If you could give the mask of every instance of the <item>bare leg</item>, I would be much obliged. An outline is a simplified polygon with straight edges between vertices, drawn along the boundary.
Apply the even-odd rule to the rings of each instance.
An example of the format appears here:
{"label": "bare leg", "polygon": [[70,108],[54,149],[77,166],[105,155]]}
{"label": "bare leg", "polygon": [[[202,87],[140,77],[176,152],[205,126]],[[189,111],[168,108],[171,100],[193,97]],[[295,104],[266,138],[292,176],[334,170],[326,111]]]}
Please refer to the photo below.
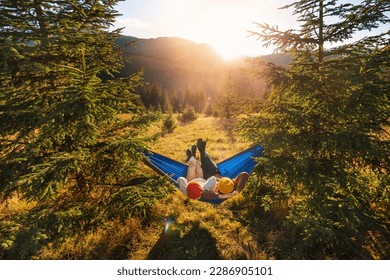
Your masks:
{"label": "bare leg", "polygon": [[[203,172],[199,162],[192,156],[188,162],[188,166],[186,179],[189,181],[196,178],[201,178],[203,177]],[[202,176],[202,177],[199,177],[199,175]]]}
{"label": "bare leg", "polygon": [[240,192],[243,190],[249,177],[249,174],[246,172],[242,172],[233,180],[235,184],[235,191]]}
{"label": "bare leg", "polygon": [[196,167],[195,170],[196,178],[203,178],[204,174],[203,175],[203,170],[200,163],[197,161]]}

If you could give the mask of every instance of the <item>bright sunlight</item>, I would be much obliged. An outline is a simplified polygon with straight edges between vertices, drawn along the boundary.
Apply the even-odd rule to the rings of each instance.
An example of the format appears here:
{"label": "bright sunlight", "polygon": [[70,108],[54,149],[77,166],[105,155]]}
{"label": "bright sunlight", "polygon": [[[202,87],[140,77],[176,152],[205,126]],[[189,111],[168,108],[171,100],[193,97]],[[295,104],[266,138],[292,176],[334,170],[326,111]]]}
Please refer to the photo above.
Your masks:
{"label": "bright sunlight", "polygon": [[253,55],[258,53],[260,44],[256,45],[248,44],[247,41],[250,40],[254,41],[254,38],[248,38],[249,33],[246,30],[252,27],[250,26],[245,26],[245,13],[241,13],[231,6],[222,6],[224,7],[212,8],[207,10],[194,21],[187,24],[183,30],[183,35],[199,42],[203,41],[213,46],[216,50],[224,59],[229,60],[244,55]]}
{"label": "bright sunlight", "polygon": [[278,10],[279,5],[284,4],[287,0],[281,2],[247,0],[235,1],[231,0],[227,1],[189,0],[185,1],[171,0],[152,1],[148,0],[136,3],[128,0],[118,4],[118,10],[123,16],[117,19],[116,27],[125,28],[123,34],[143,38],[170,37],[180,37],[198,43],[205,43],[210,45],[227,60],[240,56],[254,56],[272,53],[272,49],[264,49],[261,42],[257,41],[255,37],[250,37],[248,30],[256,30],[255,22],[277,22],[280,27],[290,28],[295,22],[286,10]]}

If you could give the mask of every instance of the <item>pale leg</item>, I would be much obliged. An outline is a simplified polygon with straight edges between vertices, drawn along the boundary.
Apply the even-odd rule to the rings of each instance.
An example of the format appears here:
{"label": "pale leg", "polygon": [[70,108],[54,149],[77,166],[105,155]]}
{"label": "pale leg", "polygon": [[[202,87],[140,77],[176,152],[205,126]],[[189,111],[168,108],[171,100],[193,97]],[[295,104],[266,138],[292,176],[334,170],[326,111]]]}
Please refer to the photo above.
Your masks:
{"label": "pale leg", "polygon": [[187,196],[187,186],[188,182],[186,178],[182,177],[180,177],[177,179],[177,183],[181,192],[185,195]]}
{"label": "pale leg", "polygon": [[198,160],[197,162],[195,171],[197,179],[198,178],[203,178],[203,170],[200,163],[199,162]]}
{"label": "pale leg", "polygon": [[[195,158],[196,157],[191,157],[189,161],[188,162],[187,176],[186,177],[187,181],[191,181],[193,179],[197,178],[201,178],[203,177],[203,171],[202,174],[200,174],[201,167],[200,164]],[[202,176],[197,176],[200,175],[202,175]]]}

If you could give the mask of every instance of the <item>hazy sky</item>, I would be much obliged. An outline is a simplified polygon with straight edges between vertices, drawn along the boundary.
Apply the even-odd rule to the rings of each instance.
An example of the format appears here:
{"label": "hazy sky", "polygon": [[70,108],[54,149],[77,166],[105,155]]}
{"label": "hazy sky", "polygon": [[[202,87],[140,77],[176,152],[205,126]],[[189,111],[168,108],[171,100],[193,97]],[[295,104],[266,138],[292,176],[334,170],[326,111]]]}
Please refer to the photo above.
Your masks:
{"label": "hazy sky", "polygon": [[[289,0],[278,0],[274,1],[268,0],[127,0],[120,3],[116,8],[122,16],[117,18],[116,27],[125,27],[123,34],[143,38],[168,37],[181,37],[199,43],[207,43],[211,45],[226,58],[241,55],[260,55],[271,53],[273,49],[264,49],[261,42],[257,41],[255,37],[248,37],[249,33],[247,30],[258,31],[254,22],[278,25],[280,30],[286,30],[292,28],[298,28],[296,17],[292,15],[293,9],[277,9],[295,1]],[[342,1],[346,2],[361,2],[359,1]]]}

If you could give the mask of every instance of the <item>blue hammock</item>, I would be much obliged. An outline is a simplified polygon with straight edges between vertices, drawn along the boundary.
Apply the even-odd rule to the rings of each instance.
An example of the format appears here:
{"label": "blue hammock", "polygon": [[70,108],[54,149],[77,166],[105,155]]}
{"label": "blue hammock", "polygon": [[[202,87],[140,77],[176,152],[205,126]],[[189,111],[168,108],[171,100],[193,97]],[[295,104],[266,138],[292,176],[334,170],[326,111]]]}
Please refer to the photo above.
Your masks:
{"label": "blue hammock", "polygon": [[[261,156],[263,151],[263,146],[253,146],[217,164],[219,170],[222,176],[231,178],[235,178],[242,172],[251,173],[256,165],[256,158]],[[144,152],[147,159],[145,163],[159,174],[168,176],[172,180],[176,187],[178,187],[176,182],[179,177],[186,177],[187,169],[187,165],[154,152]],[[201,201],[218,204],[225,200],[220,199],[206,200],[201,199]]]}

